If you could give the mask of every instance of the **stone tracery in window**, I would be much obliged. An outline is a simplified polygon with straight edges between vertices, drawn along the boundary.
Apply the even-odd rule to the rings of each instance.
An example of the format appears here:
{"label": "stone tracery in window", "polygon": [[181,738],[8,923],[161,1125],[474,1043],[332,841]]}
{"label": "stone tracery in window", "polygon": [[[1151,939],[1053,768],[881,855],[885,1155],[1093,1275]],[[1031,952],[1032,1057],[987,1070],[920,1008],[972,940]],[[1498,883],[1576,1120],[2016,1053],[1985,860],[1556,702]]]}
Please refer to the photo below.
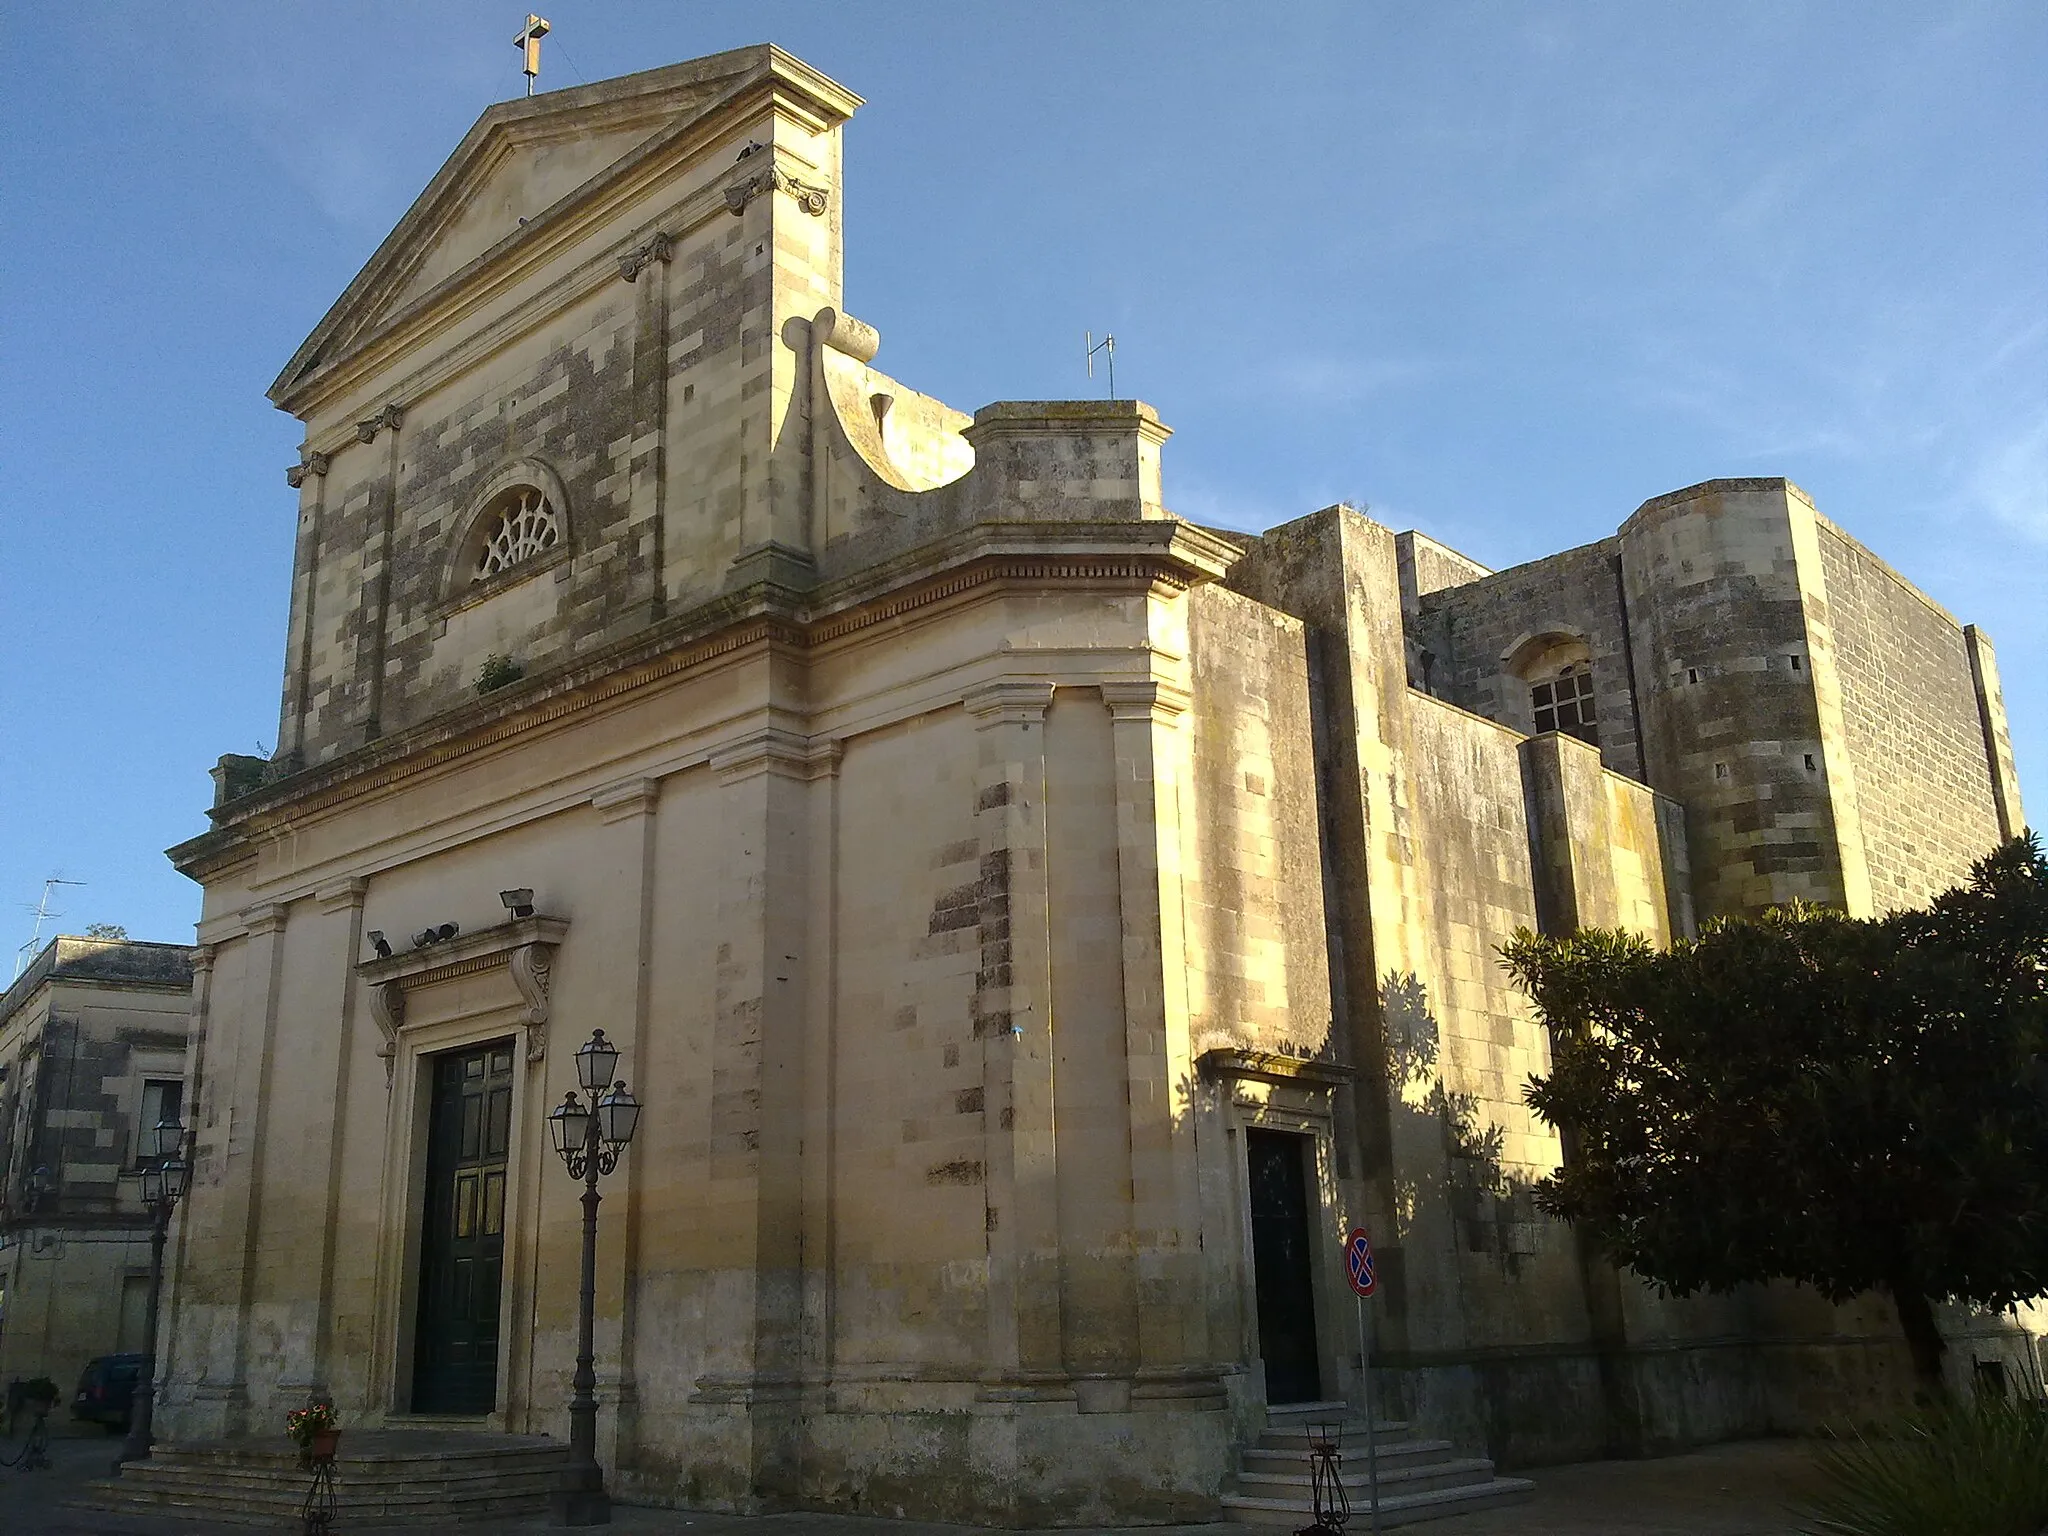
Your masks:
{"label": "stone tracery in window", "polygon": [[481,581],[536,558],[557,546],[561,540],[561,528],[552,503],[539,488],[529,485],[513,486],[501,495],[493,512],[486,512],[481,550],[471,580]]}

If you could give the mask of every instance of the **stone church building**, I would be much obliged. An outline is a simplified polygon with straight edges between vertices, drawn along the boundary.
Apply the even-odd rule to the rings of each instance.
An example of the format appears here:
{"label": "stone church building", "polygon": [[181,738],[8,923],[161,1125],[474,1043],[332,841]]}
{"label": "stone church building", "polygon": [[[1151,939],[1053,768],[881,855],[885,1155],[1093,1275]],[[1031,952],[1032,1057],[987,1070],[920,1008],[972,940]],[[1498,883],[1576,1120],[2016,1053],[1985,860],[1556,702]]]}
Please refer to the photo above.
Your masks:
{"label": "stone church building", "polygon": [[[1708,917],[1803,897],[1866,912],[1922,900],[2022,822],[1992,650],[1779,479],[1714,480],[1647,501],[1601,542],[1502,572],[1338,506],[1253,537],[1175,518],[1160,417],[1135,400],[1000,402],[966,415],[877,371],[878,334],[845,311],[841,131],[860,99],[782,51],[760,46],[490,108],[282,372],[270,398],[305,424],[278,754],[221,761],[210,829],[170,854],[205,891],[192,1005],[196,1184],[179,1218],[160,1424],[173,1439],[278,1433],[286,1410],[330,1393],[348,1424],[563,1432],[575,1337],[578,1190],[549,1148],[544,1116],[574,1082],[571,1052],[602,1027],[646,1112],[603,1196],[597,1286],[601,1457],[625,1498],[735,1508],[791,1503],[1014,1523],[1203,1519],[1269,1404],[1359,1397],[1358,1339],[1337,1253],[1349,1224],[1367,1225],[1381,1254],[1376,1379],[1417,1424],[1520,1465],[1795,1426],[1909,1375],[1888,1303],[1833,1308],[1791,1289],[1671,1304],[1585,1255],[1529,1199],[1560,1144],[1520,1101],[1548,1046],[1495,953],[1516,929],[1622,924],[1662,941]],[[1954,1318],[1958,1369],[2020,1347],[1994,1320]]]}

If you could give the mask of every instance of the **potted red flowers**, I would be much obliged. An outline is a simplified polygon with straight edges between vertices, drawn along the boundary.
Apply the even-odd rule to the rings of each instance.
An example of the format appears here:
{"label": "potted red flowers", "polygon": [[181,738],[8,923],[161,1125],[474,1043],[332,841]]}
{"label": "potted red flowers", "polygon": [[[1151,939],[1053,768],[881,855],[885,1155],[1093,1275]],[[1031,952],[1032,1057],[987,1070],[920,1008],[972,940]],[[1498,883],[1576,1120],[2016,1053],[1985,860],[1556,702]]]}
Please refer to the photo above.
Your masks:
{"label": "potted red flowers", "polygon": [[304,1460],[316,1462],[333,1460],[338,1447],[339,1431],[338,1419],[331,1403],[320,1401],[286,1415],[286,1435],[300,1448]]}

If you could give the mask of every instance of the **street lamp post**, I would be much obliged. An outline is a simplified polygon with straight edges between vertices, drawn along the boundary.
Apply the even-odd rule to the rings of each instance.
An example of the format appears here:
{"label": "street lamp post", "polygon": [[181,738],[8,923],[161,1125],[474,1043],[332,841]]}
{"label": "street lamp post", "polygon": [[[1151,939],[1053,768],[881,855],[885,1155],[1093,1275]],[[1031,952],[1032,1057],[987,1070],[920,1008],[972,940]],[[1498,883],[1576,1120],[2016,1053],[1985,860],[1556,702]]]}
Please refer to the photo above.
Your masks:
{"label": "street lamp post", "polygon": [[168,1227],[174,1208],[187,1191],[190,1169],[190,1132],[176,1119],[159,1122],[154,1129],[154,1146],[138,1172],[145,1204],[151,1217],[151,1261],[144,1338],[144,1359],[133,1397],[128,1434],[112,1471],[118,1476],[124,1463],[150,1458],[153,1435],[153,1409],[163,1257]]}
{"label": "street lamp post", "polygon": [[549,1116],[554,1146],[572,1176],[584,1182],[577,1358],[570,1409],[571,1464],[566,1485],[553,1497],[552,1523],[561,1527],[610,1524],[612,1507],[596,1457],[596,1413],[594,1357],[594,1316],[598,1179],[612,1172],[636,1129],[640,1107],[623,1082],[612,1078],[620,1054],[598,1029],[575,1055],[579,1083],[590,1099],[587,1106],[572,1089]]}

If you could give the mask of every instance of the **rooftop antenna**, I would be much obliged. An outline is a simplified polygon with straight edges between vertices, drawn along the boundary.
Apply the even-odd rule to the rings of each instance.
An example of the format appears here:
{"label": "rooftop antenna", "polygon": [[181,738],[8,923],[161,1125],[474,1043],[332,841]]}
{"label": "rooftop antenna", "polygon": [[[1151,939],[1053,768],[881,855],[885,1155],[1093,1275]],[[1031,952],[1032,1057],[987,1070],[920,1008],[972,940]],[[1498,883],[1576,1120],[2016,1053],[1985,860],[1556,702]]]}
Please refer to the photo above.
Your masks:
{"label": "rooftop antenna", "polygon": [[529,98],[534,94],[534,83],[540,69],[540,41],[550,30],[550,22],[536,14],[530,13],[526,15],[524,29],[514,38],[514,44],[523,50],[523,71],[526,77],[526,93]]}
{"label": "rooftop antenna", "polygon": [[1108,398],[1116,399],[1114,377],[1114,351],[1115,343],[1113,334],[1107,332],[1102,342],[1095,343],[1090,332],[1084,332],[1087,349],[1086,356],[1088,375],[1092,380],[1094,355],[1098,352],[1104,353],[1107,371],[1108,387]]}
{"label": "rooftop antenna", "polygon": [[39,947],[40,936],[44,923],[50,919],[63,917],[63,913],[50,911],[49,905],[52,889],[58,886],[84,886],[86,882],[53,876],[46,879],[39,901],[32,905],[24,904],[24,909],[33,913],[36,919],[31,939],[18,950],[13,977],[18,978]]}

